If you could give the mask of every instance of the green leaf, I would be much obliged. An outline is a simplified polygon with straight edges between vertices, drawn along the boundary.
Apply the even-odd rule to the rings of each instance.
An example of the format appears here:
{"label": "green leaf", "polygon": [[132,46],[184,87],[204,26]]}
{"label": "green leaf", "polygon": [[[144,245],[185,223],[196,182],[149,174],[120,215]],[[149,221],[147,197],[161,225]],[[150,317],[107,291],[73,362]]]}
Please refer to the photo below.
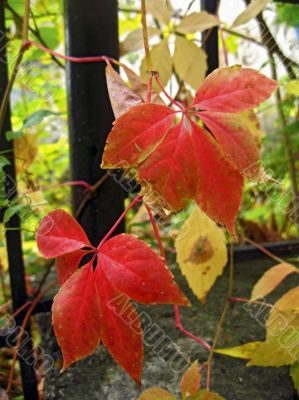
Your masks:
{"label": "green leaf", "polygon": [[24,206],[25,205],[19,204],[12,206],[5,210],[3,219],[3,223],[6,224],[10,221],[11,218],[21,210]]}
{"label": "green leaf", "polygon": [[59,33],[57,28],[53,26],[54,27],[43,27],[39,28],[39,32],[43,40],[46,44],[47,47],[51,49],[55,49],[59,46],[60,42],[59,37]]}
{"label": "green leaf", "polygon": [[253,355],[263,343],[264,342],[258,341],[254,342],[250,342],[243,345],[238,346],[229,348],[225,348],[215,349],[215,353],[226,355],[232,357],[244,359],[248,359],[252,358]]}
{"label": "green leaf", "polygon": [[25,119],[23,126],[23,128],[29,128],[37,125],[41,123],[46,117],[54,115],[57,115],[57,113],[55,113],[49,110],[40,110],[36,112],[35,112]]}
{"label": "green leaf", "polygon": [[299,394],[299,363],[297,362],[292,365],[291,364],[290,371],[290,375],[291,377],[298,394]]}
{"label": "green leaf", "polygon": [[299,95],[299,79],[295,80],[290,80],[285,86],[286,92],[293,95],[298,97]]}
{"label": "green leaf", "polygon": [[153,387],[144,391],[138,399],[139,400],[176,400],[176,397],[167,391],[163,389],[157,387]]}
{"label": "green leaf", "polygon": [[6,140],[9,141],[21,138],[23,136],[24,132],[22,129],[21,130],[15,131],[7,131],[5,135],[6,136]]}
{"label": "green leaf", "polygon": [[6,166],[11,164],[11,162],[5,157],[0,155],[0,169],[2,169]]}
{"label": "green leaf", "polygon": [[285,132],[290,135],[292,135],[296,134],[296,136],[299,131],[299,121],[293,121],[293,122],[287,125],[283,130]]}

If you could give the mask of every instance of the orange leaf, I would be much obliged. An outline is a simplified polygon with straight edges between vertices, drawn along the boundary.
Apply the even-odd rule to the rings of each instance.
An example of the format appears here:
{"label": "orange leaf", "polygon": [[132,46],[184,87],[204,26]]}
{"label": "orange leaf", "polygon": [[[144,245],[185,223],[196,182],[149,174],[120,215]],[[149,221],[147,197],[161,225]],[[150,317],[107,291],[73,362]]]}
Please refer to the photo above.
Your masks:
{"label": "orange leaf", "polygon": [[265,296],[274,290],[286,277],[292,273],[298,273],[298,269],[294,266],[290,264],[286,263],[281,263],[267,270],[265,274],[261,277],[252,290],[251,299],[252,300]]}
{"label": "orange leaf", "polygon": [[183,376],[181,380],[180,387],[181,387],[182,399],[186,400],[193,396],[199,391],[200,387],[201,375],[199,371],[199,368],[198,361],[196,361],[192,363],[191,367],[189,367]]}

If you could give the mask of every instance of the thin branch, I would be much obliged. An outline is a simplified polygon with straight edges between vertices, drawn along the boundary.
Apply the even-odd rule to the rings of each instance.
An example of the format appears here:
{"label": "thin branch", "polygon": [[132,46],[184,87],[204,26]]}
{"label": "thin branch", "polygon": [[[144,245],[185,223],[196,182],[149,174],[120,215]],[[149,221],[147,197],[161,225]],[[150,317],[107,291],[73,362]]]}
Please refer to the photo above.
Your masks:
{"label": "thin branch", "polygon": [[208,363],[207,372],[207,388],[209,391],[211,384],[211,375],[212,361],[214,354],[215,349],[217,345],[222,329],[223,324],[225,320],[229,307],[229,298],[231,298],[233,285],[234,267],[234,248],[233,239],[231,239],[230,250],[229,274],[228,283],[227,294],[224,305],[223,310],[217,325],[215,334],[212,347],[208,358],[207,365]]}
{"label": "thin branch", "polygon": [[100,249],[106,241],[111,235],[118,226],[122,221],[126,215],[137,203],[142,201],[142,196],[137,196],[129,205],[124,211],[111,228],[101,241],[97,248],[98,248],[99,251]]}
{"label": "thin branch", "polygon": [[245,241],[249,243],[257,248],[266,255],[275,261],[279,263],[285,263],[286,261],[282,259],[275,255],[264,247],[258,243],[248,238],[245,238]]}
{"label": "thin branch", "polygon": [[[61,17],[61,13],[51,13],[47,14],[40,14],[35,16],[36,19],[40,19],[52,17]],[[15,15],[11,16],[7,16],[6,19],[7,21],[11,21],[14,20]],[[7,9],[11,11],[9,8],[10,6],[6,0],[5,6]],[[30,28],[29,29],[30,31]]]}
{"label": "thin branch", "polygon": [[12,73],[7,86],[1,103],[0,112],[0,133],[2,131],[4,120],[9,102],[10,95],[13,87],[25,52],[28,47],[26,43],[28,39],[29,26],[30,6],[30,0],[25,0],[24,9],[24,14],[22,34],[23,43],[20,48]]}
{"label": "thin branch", "polygon": [[262,47],[264,47],[264,44],[261,42],[253,38],[239,32],[223,27],[222,30],[227,33],[241,38],[247,41],[249,41],[253,43]]}
{"label": "thin branch", "polygon": [[107,173],[101,177],[95,184],[88,189],[88,191],[82,201],[77,210],[75,214],[75,218],[78,219],[82,213],[87,204],[90,200],[94,194],[103,184],[107,179],[109,176]]}
{"label": "thin branch", "polygon": [[[33,22],[35,27],[35,29],[29,28],[30,30],[36,37],[44,46],[47,46],[47,43],[46,43],[41,35],[36,22],[36,19],[33,13],[31,13]],[[52,60],[57,64],[60,68],[65,69],[65,66],[60,62],[58,58],[53,55],[50,55]]]}
{"label": "thin branch", "polygon": [[[277,55],[287,71],[291,79],[296,79],[296,75],[294,72],[292,67],[299,67],[299,65],[284,54],[278,45],[263,16],[261,12],[256,18],[259,23],[261,34],[262,42],[270,54],[277,54]],[[250,3],[250,0],[245,0],[247,5]]]}
{"label": "thin branch", "polygon": [[130,8],[119,7],[118,10],[119,12],[130,13],[136,13],[140,14],[141,12],[141,10],[140,9],[136,9]]}
{"label": "thin branch", "polygon": [[22,38],[23,42],[26,42],[28,39],[29,31],[29,27],[30,9],[30,0],[25,0],[24,7],[24,16],[23,21]]}
{"label": "thin branch", "polygon": [[149,43],[147,27],[146,11],[146,7],[145,0],[141,0],[141,6],[142,22],[143,36],[145,53],[146,55],[146,61],[147,69],[149,73],[152,71],[152,62],[149,47]]}
{"label": "thin branch", "polygon": [[269,303],[263,302],[265,301],[253,300],[249,299],[240,297],[229,297],[228,300],[229,302],[236,303],[234,302],[249,303],[256,304],[266,306],[264,307],[268,307],[272,309],[276,309],[275,306]]}
{"label": "thin branch", "polygon": [[17,56],[16,62],[13,69],[12,73],[7,86],[1,103],[0,110],[0,132],[3,132],[2,131],[4,120],[8,106],[9,102],[10,95],[16,79],[24,54],[26,50],[26,46],[22,45]]}
{"label": "thin branch", "polygon": [[[176,328],[178,329],[184,334],[188,337],[192,338],[194,340],[210,351],[211,347],[206,341],[201,338],[194,335],[190,332],[186,330],[181,322],[181,319],[178,305],[174,305],[174,309]],[[166,258],[165,252],[164,250],[159,232],[159,230],[155,220],[152,212],[150,208],[146,205],[146,208],[151,222],[161,255],[165,260]]]}
{"label": "thin branch", "polygon": [[225,32],[237,36],[243,39],[251,42],[259,46],[265,47],[273,54],[277,54],[281,61],[284,65],[292,79],[297,78],[291,66],[299,68],[299,64],[294,61],[284,54],[276,42],[274,37],[266,24],[264,19],[261,15],[256,18],[259,22],[261,30],[262,41],[260,41],[251,37],[236,31],[230,29],[225,27],[221,28]]}
{"label": "thin branch", "polygon": [[195,2],[197,0],[191,0],[184,14],[184,16],[186,16]]}
{"label": "thin branch", "polygon": [[[294,212],[295,222],[299,222],[299,191],[297,182],[297,178],[296,165],[294,156],[292,148],[292,144],[289,136],[286,129],[287,128],[288,122],[283,110],[282,101],[282,97],[280,87],[278,87],[275,93],[276,105],[278,113],[282,126],[281,133],[284,143],[287,154],[288,166],[290,177],[293,195],[294,196],[293,203],[293,208]],[[271,68],[273,79],[277,80],[278,79],[276,66],[275,61],[273,54],[269,53],[271,64]]]}
{"label": "thin branch", "polygon": [[49,54],[61,59],[75,63],[90,63],[105,62],[109,61],[111,63],[119,65],[123,65],[120,62],[110,57],[108,57],[104,55],[99,56],[83,57],[77,57],[64,55],[48,48],[36,42],[29,40],[24,44],[27,47],[33,46]]}
{"label": "thin branch", "polygon": [[183,106],[178,102],[171,97],[166,91],[161,81],[160,80],[158,72],[155,72],[155,78],[160,88],[164,94],[170,102],[170,104],[169,106],[173,105],[172,104],[176,106],[182,111],[184,111],[184,106]]}

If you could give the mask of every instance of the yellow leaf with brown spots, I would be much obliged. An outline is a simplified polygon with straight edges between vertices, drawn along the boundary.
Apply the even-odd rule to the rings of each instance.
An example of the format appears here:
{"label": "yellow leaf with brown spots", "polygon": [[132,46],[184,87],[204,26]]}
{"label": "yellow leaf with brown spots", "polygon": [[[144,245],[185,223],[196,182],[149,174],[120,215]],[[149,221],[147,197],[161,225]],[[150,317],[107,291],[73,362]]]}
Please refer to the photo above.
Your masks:
{"label": "yellow leaf with brown spots", "polygon": [[25,172],[34,160],[38,152],[38,139],[37,134],[27,134],[14,141],[14,146],[16,163],[16,167],[17,173]]}
{"label": "yellow leaf with brown spots", "polygon": [[218,277],[222,274],[228,258],[227,255],[226,241],[224,231],[202,211],[196,205],[190,216],[186,221],[176,240],[175,245],[177,252],[177,260],[181,270],[194,294],[198,297],[200,301],[204,301],[206,296]]}

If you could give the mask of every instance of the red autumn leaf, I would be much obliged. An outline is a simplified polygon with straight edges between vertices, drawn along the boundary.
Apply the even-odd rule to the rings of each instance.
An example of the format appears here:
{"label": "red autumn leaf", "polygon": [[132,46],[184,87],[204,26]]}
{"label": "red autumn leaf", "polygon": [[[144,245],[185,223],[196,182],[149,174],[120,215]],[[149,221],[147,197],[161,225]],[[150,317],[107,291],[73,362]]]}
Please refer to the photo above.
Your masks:
{"label": "red autumn leaf", "polygon": [[186,206],[190,200],[195,199],[201,208],[205,212],[213,219],[220,222],[233,231],[234,219],[239,207],[241,200],[243,185],[243,179],[241,175],[228,161],[214,139],[207,132],[192,121],[186,118],[171,130],[166,139],[160,146],[139,168],[139,175],[140,179],[150,183],[155,191],[159,193],[175,210],[179,210]]}
{"label": "red autumn leaf", "polygon": [[[201,208],[213,219],[227,226],[233,232],[234,222],[241,200],[244,176],[254,176],[258,170],[256,165],[259,159],[259,151],[255,136],[241,120],[238,112],[251,109],[268,98],[276,87],[276,83],[255,71],[236,67],[218,69],[207,77],[197,92],[194,100],[190,106],[178,112],[164,106],[153,104],[142,104],[134,107],[115,121],[114,126],[108,137],[102,163],[103,168],[137,168],[138,176],[144,187],[150,186],[155,194],[159,194],[173,211],[181,210],[190,200],[195,199]],[[211,132],[202,128],[193,120],[201,116]],[[176,116],[181,118],[175,122]]]}
{"label": "red autumn leaf", "polygon": [[99,302],[99,306],[103,329],[103,334],[102,339],[105,346],[113,357],[129,374],[135,381],[140,382],[141,378],[141,374],[143,357],[143,345],[142,341],[143,337],[141,325],[136,311],[133,306],[128,300],[126,296],[121,296],[119,292],[113,287],[112,282],[108,279],[98,263],[95,273],[95,280]]}
{"label": "red autumn leaf", "polygon": [[251,109],[257,106],[261,103],[269,98],[272,93],[277,87],[277,82],[264,76],[253,69],[247,68],[242,68],[238,66],[219,68],[212,72],[203,82],[200,88],[199,88],[191,105],[192,108],[197,108],[203,110],[233,113],[237,113]]}
{"label": "red autumn leaf", "polygon": [[88,252],[81,249],[80,249],[73,252],[65,254],[56,258],[55,262],[57,273],[59,284],[62,285],[65,281],[69,279],[73,273],[77,270],[81,260],[85,254],[89,253]]}
{"label": "red autumn leaf", "polygon": [[175,118],[175,112],[168,107],[154,104],[140,104],[142,105],[133,107],[126,113],[115,121],[113,129],[108,138],[107,144],[103,158],[103,167],[108,168],[118,165],[118,168],[131,166],[135,166],[143,161],[153,152],[164,139],[173,123]]}
{"label": "red autumn leaf", "polygon": [[83,229],[75,219],[62,210],[56,210],[51,212],[44,218],[42,220],[37,231],[37,243],[39,251],[47,258],[54,258],[80,249],[84,247],[92,247]]}
{"label": "red autumn leaf", "polygon": [[199,112],[198,115],[213,134],[219,144],[228,156],[230,160],[241,173],[249,177],[253,177],[259,172],[259,166],[260,152],[258,147],[256,138],[252,135],[248,126],[239,114],[234,114],[203,111],[205,112]]}
{"label": "red autumn leaf", "polygon": [[60,289],[54,300],[52,310],[52,320],[56,337],[63,354],[63,368],[65,369],[73,363],[85,357],[94,351],[102,338],[102,320],[99,311],[98,299],[96,295],[94,277],[94,273],[89,262],[88,264],[81,268],[70,277]]}
{"label": "red autumn leaf", "polygon": [[[152,251],[146,243],[139,240],[132,235],[126,234],[122,234],[110,239],[100,248],[99,263],[104,273],[118,291],[125,294],[132,299],[141,303],[162,304],[176,303],[182,301],[182,294],[174,282],[174,278],[170,272],[165,266],[165,260]],[[188,305],[187,299],[184,304]]]}
{"label": "red autumn leaf", "polygon": [[[53,308],[53,321],[55,334],[63,354],[65,369],[74,362],[89,355],[97,346],[102,341],[114,358],[136,381],[140,381],[143,352],[142,343],[142,332],[136,311],[127,299],[130,298],[148,304],[162,303],[188,305],[188,301],[175,284],[171,273],[165,264],[165,260],[160,257],[146,244],[131,235],[124,234],[113,237],[102,244],[97,248],[84,249],[91,246],[83,230],[74,219],[62,210],[51,213],[43,219],[38,230],[37,241],[39,249],[48,257],[53,254],[60,254],[56,260],[60,283],[65,282],[54,299]],[[91,260],[83,267],[77,270],[82,257],[87,253],[93,253]],[[50,229],[44,230],[49,220],[54,221]],[[63,239],[62,232],[68,237]],[[76,250],[69,252],[70,248],[74,249],[77,246]],[[58,247],[58,238],[62,247]],[[54,247],[56,251],[50,251]]]}

